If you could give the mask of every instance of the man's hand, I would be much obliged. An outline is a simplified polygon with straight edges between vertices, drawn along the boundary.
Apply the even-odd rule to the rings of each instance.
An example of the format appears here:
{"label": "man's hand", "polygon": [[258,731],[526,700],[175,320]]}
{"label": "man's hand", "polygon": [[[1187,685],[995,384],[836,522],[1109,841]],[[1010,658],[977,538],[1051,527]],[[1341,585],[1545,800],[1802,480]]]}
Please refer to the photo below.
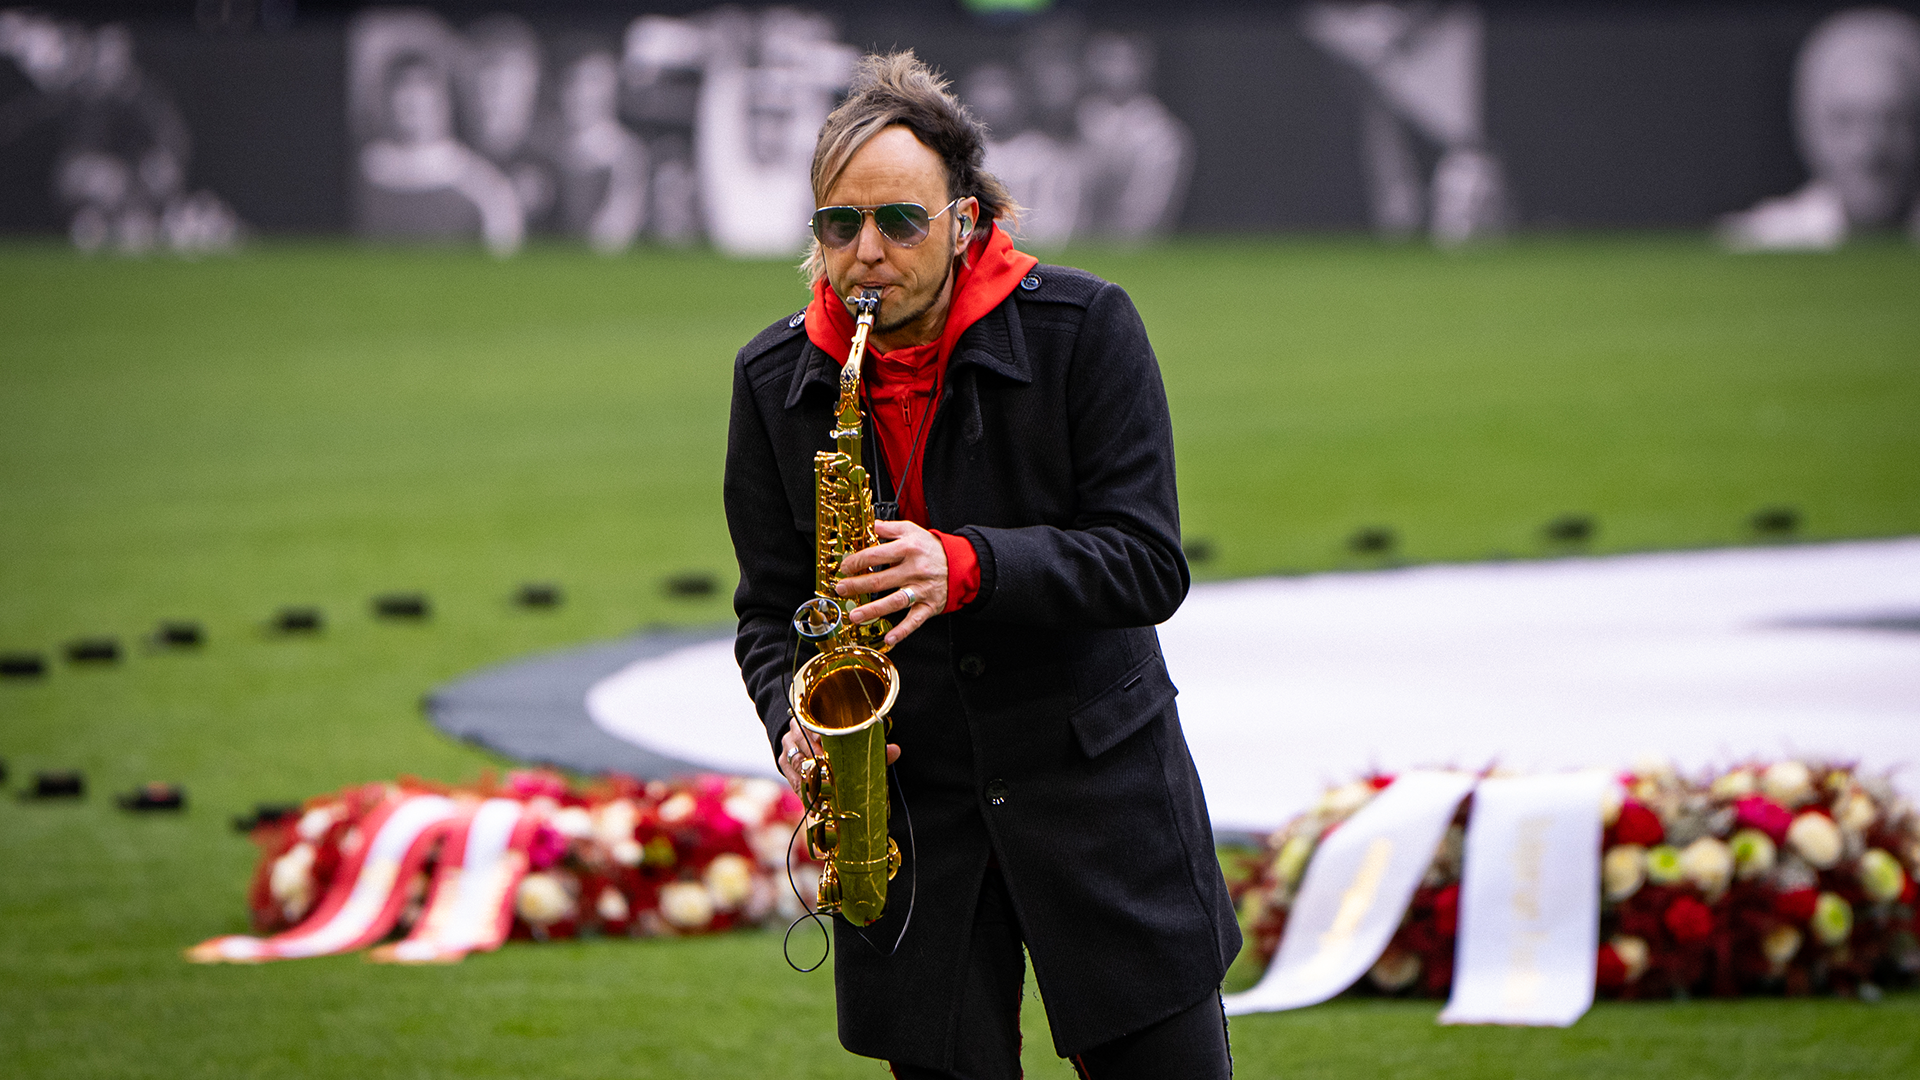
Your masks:
{"label": "man's hand", "polygon": [[861,624],[882,616],[904,613],[903,619],[884,636],[887,646],[897,645],[932,616],[945,610],[948,594],[948,567],[944,546],[931,532],[911,521],[875,521],[875,530],[884,542],[845,557],[839,569],[844,578],[835,588],[841,597],[864,593],[886,593],[852,611],[853,622]]}
{"label": "man's hand", "polygon": [[[800,762],[814,755],[818,745],[817,740],[809,740],[808,735],[795,721],[790,721],[782,740],[782,748],[779,760],[779,768],[792,789],[797,793],[801,793],[800,778]],[[889,766],[897,761],[901,753],[899,745],[889,743],[886,747],[886,761]]]}

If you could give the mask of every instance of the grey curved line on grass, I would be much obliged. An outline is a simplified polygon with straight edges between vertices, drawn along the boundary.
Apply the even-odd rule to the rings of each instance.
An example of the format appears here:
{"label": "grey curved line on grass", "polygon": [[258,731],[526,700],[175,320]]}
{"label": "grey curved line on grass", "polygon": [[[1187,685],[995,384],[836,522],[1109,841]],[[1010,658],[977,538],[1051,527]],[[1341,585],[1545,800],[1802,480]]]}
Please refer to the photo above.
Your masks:
{"label": "grey curved line on grass", "polygon": [[547,765],[586,774],[617,772],[645,779],[664,779],[710,768],[618,739],[596,725],[584,702],[590,687],[634,662],[663,655],[693,645],[733,636],[730,625],[695,629],[649,630],[624,638],[511,661],[466,675],[429,693],[421,703],[429,721],[442,732],[519,762]]}

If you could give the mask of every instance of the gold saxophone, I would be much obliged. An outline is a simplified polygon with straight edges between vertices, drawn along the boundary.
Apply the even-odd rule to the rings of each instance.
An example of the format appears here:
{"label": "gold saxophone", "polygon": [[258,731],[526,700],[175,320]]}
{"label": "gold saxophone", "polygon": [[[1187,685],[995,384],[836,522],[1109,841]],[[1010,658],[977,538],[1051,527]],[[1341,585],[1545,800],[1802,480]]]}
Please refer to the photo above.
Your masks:
{"label": "gold saxophone", "polygon": [[799,669],[790,688],[790,705],[818,752],[800,763],[809,850],[824,866],[816,906],[861,927],[878,920],[885,906],[888,883],[901,865],[900,849],[888,834],[889,801],[885,754],[888,714],[899,692],[900,677],[881,640],[889,625],[881,619],[855,626],[848,613],[871,598],[864,594],[841,598],[834,591],[844,556],[878,544],[867,471],[862,464],[863,419],[860,408],[861,365],[880,296],[870,289],[855,300],[856,326],[847,361],[841,372],[834,438],[838,449],[816,453],[816,595],[796,612],[795,626],[821,650]]}

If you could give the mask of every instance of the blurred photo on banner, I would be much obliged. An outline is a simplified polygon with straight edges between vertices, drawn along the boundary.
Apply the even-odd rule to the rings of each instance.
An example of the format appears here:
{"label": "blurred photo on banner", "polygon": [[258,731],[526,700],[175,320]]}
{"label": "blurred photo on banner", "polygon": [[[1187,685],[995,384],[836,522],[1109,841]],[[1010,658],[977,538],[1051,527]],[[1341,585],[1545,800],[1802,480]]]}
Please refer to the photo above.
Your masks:
{"label": "blurred photo on banner", "polygon": [[[687,194],[692,194],[705,235],[723,253],[747,257],[789,257],[804,250],[813,203],[809,177],[814,136],[851,76],[857,50],[837,40],[831,20],[816,14],[781,7],[754,13],[735,8],[723,8],[692,17],[641,16],[627,30],[623,63],[626,79],[637,94],[653,100],[656,119],[676,102],[683,113],[681,130],[662,132],[661,142],[691,144],[663,147],[663,169],[677,162],[674,172],[660,179],[676,200],[662,207],[661,233],[676,238],[687,232]],[[693,191],[687,193],[683,171],[690,165]]]}
{"label": "blurred photo on banner", "polygon": [[528,235],[549,232],[579,239],[603,254],[624,251],[644,236],[679,245],[704,236],[724,253],[746,257],[791,257],[803,250],[812,205],[809,180],[812,138],[848,79],[855,54],[824,16],[782,7],[754,12],[727,7],[687,17],[641,16],[619,38],[597,43],[586,29],[567,27],[545,39],[517,15],[488,15],[461,29],[426,8],[379,8],[364,10],[349,27],[349,126],[355,143],[354,198],[356,229],[366,238],[478,240],[500,256],[516,251]]}
{"label": "blurred photo on banner", "polygon": [[[354,201],[357,231],[370,238],[447,239],[479,238],[497,255],[511,254],[519,248],[525,235],[529,207],[522,192],[496,162],[462,138],[456,123],[456,81],[472,61],[471,45],[438,16],[424,10],[371,9],[355,18],[349,33],[349,127],[357,145]],[[513,134],[514,76],[489,75],[499,83],[469,97],[470,126],[508,138]],[[532,94],[539,75],[537,58],[524,92]]]}
{"label": "blurred photo on banner", "polygon": [[1313,3],[1302,9],[1302,30],[1312,43],[1356,72],[1363,88],[1362,144],[1373,227],[1385,237],[1407,237],[1425,229],[1437,243],[1454,244],[1501,233],[1512,218],[1502,165],[1488,147],[1484,79],[1485,28],[1482,14],[1473,4],[1371,3]]}
{"label": "blurred photo on banner", "polygon": [[141,69],[130,29],[118,23],[95,27],[22,8],[0,11],[0,61],[15,67],[26,88],[0,103],[0,153],[7,153],[44,125],[60,130],[48,181],[66,218],[69,238],[81,251],[113,250],[132,255],[158,249],[190,254],[232,248],[243,234],[239,217],[218,194],[189,186],[193,135],[168,92]]}
{"label": "blurred photo on banner", "polygon": [[1721,223],[1722,239],[1735,250],[1832,249],[1857,232],[1902,229],[1920,243],[1920,18],[1887,8],[1855,8],[1834,14],[1815,28],[1801,48],[1794,72],[1792,116],[1797,143],[1811,179],[1792,194],[1764,200],[1746,212],[1729,215]]}
{"label": "blurred photo on banner", "polygon": [[1007,62],[994,61],[973,67],[959,78],[959,95],[990,132],[986,165],[1029,212],[1023,217],[1021,237],[1029,246],[1058,248],[1076,237],[1138,242],[1169,232],[1183,205],[1195,154],[1190,130],[1151,92],[1156,56],[1152,40],[1144,35],[1102,31],[1088,35],[1077,21],[1057,19],[1031,27]]}

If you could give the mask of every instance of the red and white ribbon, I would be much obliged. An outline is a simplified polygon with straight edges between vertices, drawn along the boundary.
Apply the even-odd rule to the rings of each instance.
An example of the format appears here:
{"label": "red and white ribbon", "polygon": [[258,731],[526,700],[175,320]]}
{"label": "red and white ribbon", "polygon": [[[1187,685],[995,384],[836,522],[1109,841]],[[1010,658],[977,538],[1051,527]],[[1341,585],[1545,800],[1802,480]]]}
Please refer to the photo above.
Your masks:
{"label": "red and white ribbon", "polygon": [[373,950],[369,958],[383,962],[412,963],[450,963],[471,952],[496,950],[505,942],[512,925],[514,891],[528,868],[528,850],[541,818],[517,800],[494,798],[482,802],[452,824],[423,917],[405,940]]}
{"label": "red and white ribbon", "polygon": [[321,904],[297,927],[269,938],[235,935],[215,938],[188,949],[187,959],[205,963],[230,962],[245,963],[333,954],[363,948],[381,939],[392,929],[407,899],[405,885],[419,872],[433,846],[459,812],[454,800],[441,795],[417,794],[391,800],[376,808],[361,825],[362,840],[347,856]]}

